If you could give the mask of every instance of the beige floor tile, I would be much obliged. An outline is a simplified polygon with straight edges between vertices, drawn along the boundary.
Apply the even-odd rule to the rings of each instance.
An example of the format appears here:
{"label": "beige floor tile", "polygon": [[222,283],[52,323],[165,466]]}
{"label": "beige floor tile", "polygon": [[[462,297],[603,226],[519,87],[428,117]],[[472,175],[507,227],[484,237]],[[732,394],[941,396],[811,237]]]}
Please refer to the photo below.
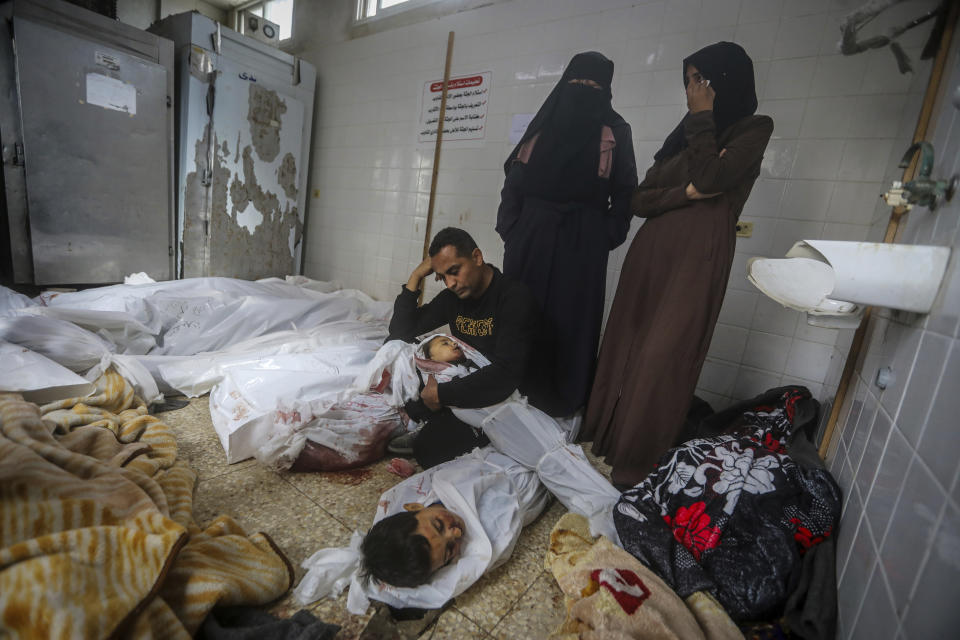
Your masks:
{"label": "beige floor tile", "polygon": [[563,622],[565,615],[564,595],[558,586],[551,572],[544,570],[511,610],[493,630],[492,636],[500,640],[513,640],[521,638],[545,638]]}
{"label": "beige floor tile", "polygon": [[348,545],[351,531],[273,472],[259,464],[199,482],[194,507],[195,520],[203,526],[217,515],[226,514],[238,521],[249,534],[258,531],[266,532],[284,552],[294,566],[298,581],[304,573],[300,563],[320,548]]}
{"label": "beige floor tile", "polygon": [[193,398],[187,406],[181,409],[157,414],[174,432],[178,445],[178,455],[188,463],[198,474],[201,480],[211,478],[241,469],[256,465],[256,461],[252,459],[231,465],[227,464],[225,453],[213,427],[210,415],[208,395],[200,398]]}
{"label": "beige floor tile", "polygon": [[490,635],[454,608],[442,614],[432,629],[432,636],[429,631],[421,638],[428,638],[432,640],[467,640],[471,639],[484,640],[490,639]]}
{"label": "beige floor tile", "polygon": [[507,563],[486,574],[468,590],[456,598],[455,608],[488,632],[492,631],[543,570],[543,559],[549,533],[555,523],[567,510],[555,501],[536,521],[523,530],[513,554]]}
{"label": "beige floor tile", "polygon": [[382,460],[365,467],[342,472],[328,473],[283,473],[282,477],[349,528],[366,531],[373,521],[380,495],[389,488],[400,482],[400,478],[384,470],[388,460]]}

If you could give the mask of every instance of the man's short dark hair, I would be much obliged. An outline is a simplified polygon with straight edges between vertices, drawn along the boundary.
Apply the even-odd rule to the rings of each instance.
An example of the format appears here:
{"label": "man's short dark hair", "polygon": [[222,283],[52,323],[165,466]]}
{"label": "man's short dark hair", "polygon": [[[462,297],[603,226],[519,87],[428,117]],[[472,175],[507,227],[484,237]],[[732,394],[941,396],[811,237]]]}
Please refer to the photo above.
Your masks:
{"label": "man's short dark hair", "polygon": [[429,257],[433,257],[445,247],[451,245],[456,249],[458,257],[463,257],[467,258],[471,257],[473,250],[479,248],[474,240],[467,232],[462,229],[453,227],[448,227],[439,231],[434,237],[428,249],[428,253]]}
{"label": "man's short dark hair", "polygon": [[429,581],[431,569],[430,547],[426,537],[414,532],[419,524],[414,512],[405,511],[384,518],[373,525],[361,543],[362,565],[363,572],[385,583],[399,587],[416,587]]}

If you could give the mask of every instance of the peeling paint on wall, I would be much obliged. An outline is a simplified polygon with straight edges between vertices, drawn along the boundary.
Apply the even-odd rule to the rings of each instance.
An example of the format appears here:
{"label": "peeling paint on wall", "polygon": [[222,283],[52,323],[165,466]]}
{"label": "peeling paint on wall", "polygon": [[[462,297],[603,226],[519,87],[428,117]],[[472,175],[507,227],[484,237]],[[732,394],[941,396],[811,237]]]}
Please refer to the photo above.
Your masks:
{"label": "peeling paint on wall", "polygon": [[[243,151],[243,181],[238,174],[232,176],[224,161],[229,157],[230,151],[226,141],[215,145],[217,150],[212,171],[212,184],[205,188],[200,178],[206,168],[207,135],[196,141],[196,170],[187,176],[183,243],[190,248],[181,255],[186,256],[183,267],[184,277],[219,275],[250,279],[294,273],[294,249],[302,240],[303,226],[299,218],[297,207],[288,202],[283,208],[277,195],[263,189],[257,182],[252,148],[249,144]],[[241,215],[250,205],[260,214],[258,223],[252,226],[240,222]],[[210,198],[209,221],[204,215],[206,197]]]}
{"label": "peeling paint on wall", "polygon": [[[243,181],[238,174],[233,176],[229,188],[229,195],[232,206],[228,215],[226,197],[221,201],[215,197],[213,203],[213,224],[212,235],[215,245],[214,262],[231,269],[242,278],[257,278],[294,272],[294,257],[289,240],[293,231],[294,247],[301,241],[302,225],[297,214],[297,208],[287,203],[282,211],[280,200],[276,194],[263,190],[257,181],[252,147],[248,145],[242,151]],[[251,206],[259,215],[255,224],[241,221],[242,214]],[[231,178],[226,171],[223,184],[225,196],[227,182]]]}
{"label": "peeling paint on wall", "polygon": [[274,211],[280,208],[279,199],[275,194],[264,191],[257,182],[256,178],[251,146],[246,146],[243,151],[243,183],[238,175],[234,175],[230,188],[230,194],[233,206],[231,216],[235,219],[247,209],[249,203],[253,204],[254,209],[262,215],[254,225],[244,225],[250,232],[254,231],[255,227],[259,224]]}
{"label": "peeling paint on wall", "polygon": [[[216,100],[207,100],[210,122],[192,146],[193,155],[186,160],[188,169],[185,179],[182,233],[182,277],[223,276],[252,279],[297,273],[303,234],[303,221],[297,204],[299,132],[303,127],[304,111],[302,103],[250,82],[241,83],[229,76],[217,76]],[[247,103],[235,98],[239,95],[247,98]]]}
{"label": "peeling paint on wall", "polygon": [[250,124],[250,132],[254,147],[259,158],[267,162],[271,162],[278,156],[280,145],[280,132],[282,116],[287,110],[285,102],[278,96],[277,92],[261,88],[253,83],[249,83],[249,109],[247,118]]}
{"label": "peeling paint on wall", "polygon": [[292,153],[288,153],[284,156],[278,171],[278,181],[284,192],[287,197],[292,200],[296,200],[298,192],[296,185],[297,183],[297,175],[296,160]]}

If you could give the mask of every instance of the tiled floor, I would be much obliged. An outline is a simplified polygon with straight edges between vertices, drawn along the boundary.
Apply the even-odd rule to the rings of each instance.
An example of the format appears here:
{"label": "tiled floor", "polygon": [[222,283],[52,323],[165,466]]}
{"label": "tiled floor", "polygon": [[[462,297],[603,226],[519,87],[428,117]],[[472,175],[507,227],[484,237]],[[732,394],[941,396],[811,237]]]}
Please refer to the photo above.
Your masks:
{"label": "tiled floor", "polygon": [[[305,571],[298,564],[320,548],[347,545],[353,529],[365,530],[372,520],[380,493],[400,480],[384,470],[385,461],[346,473],[276,473],[251,460],[228,466],[212,426],[208,409],[207,397],[192,400],[186,408],[160,414],[176,433],[181,456],[200,474],[195,499],[195,516],[201,526],[217,515],[228,514],[250,531],[268,532],[296,567],[298,581]],[[460,638],[536,639],[546,637],[563,620],[563,596],[550,572],[544,569],[543,562],[551,528],[566,510],[555,501],[538,519],[523,531],[511,559],[462,594],[424,630],[424,621],[398,625],[395,637],[416,637],[433,639]],[[346,592],[337,599],[317,602],[308,609],[322,620],[342,626],[338,639],[383,637],[382,624],[387,612],[373,607],[363,616],[353,616],[346,611]],[[299,607],[289,595],[271,608],[276,615],[292,615]],[[610,470],[590,457],[603,473]]]}

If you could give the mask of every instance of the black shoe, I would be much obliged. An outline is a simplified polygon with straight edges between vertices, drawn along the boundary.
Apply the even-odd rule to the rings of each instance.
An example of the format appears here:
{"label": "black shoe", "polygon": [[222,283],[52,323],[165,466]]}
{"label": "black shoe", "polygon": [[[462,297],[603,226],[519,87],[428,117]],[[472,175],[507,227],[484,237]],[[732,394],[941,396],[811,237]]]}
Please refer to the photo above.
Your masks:
{"label": "black shoe", "polygon": [[387,446],[387,452],[401,456],[413,456],[413,444],[420,431],[418,430],[405,433],[395,437],[390,440]]}

